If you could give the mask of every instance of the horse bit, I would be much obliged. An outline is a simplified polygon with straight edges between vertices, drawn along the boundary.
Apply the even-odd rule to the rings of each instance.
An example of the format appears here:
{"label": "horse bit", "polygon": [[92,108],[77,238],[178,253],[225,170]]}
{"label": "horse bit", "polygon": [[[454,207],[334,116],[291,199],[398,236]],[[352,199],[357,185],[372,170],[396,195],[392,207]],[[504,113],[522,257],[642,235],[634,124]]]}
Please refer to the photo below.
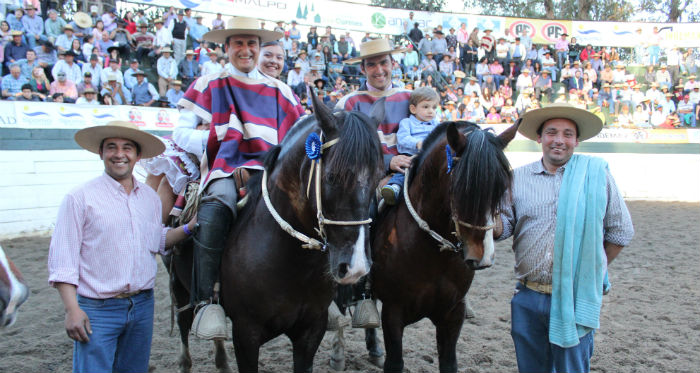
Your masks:
{"label": "horse bit", "polygon": [[281,228],[286,232],[295,238],[303,242],[302,248],[319,250],[323,252],[327,251],[327,240],[324,225],[353,226],[371,224],[372,218],[356,221],[338,221],[325,218],[322,211],[321,190],[322,166],[322,159],[323,151],[338,143],[339,137],[323,144],[320,137],[313,131],[308,137],[305,144],[305,148],[307,156],[312,161],[306,193],[308,198],[312,180],[315,175],[315,196],[317,208],[317,214],[318,228],[315,228],[323,242],[310,237],[296,230],[287,222],[281,217],[272,204],[267,187],[267,169],[263,170],[262,183],[262,193],[263,199],[270,213]]}

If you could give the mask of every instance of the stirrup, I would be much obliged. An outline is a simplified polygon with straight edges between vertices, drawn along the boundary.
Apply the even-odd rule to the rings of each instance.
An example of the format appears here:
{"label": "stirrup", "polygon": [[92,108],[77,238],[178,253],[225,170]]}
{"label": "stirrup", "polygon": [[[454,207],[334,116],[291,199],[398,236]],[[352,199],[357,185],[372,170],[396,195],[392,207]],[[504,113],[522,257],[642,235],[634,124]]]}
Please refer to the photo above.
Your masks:
{"label": "stirrup", "polygon": [[375,302],[371,299],[363,299],[358,301],[355,307],[355,312],[352,316],[352,328],[379,328],[381,323],[379,313]]}
{"label": "stirrup", "polygon": [[215,303],[211,303],[207,304],[201,304],[195,307],[195,316],[192,325],[192,333],[198,338],[208,340],[224,340],[227,338],[226,325],[226,317],[222,306]]}

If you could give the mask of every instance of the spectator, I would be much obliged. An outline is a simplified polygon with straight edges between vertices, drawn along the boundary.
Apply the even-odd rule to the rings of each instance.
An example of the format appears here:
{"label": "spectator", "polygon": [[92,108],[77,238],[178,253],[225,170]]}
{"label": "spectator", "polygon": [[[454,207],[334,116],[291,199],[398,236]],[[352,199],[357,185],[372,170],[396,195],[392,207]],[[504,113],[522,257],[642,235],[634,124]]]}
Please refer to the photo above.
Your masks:
{"label": "spectator", "polygon": [[24,78],[28,80],[31,78],[32,70],[36,67],[40,67],[39,63],[36,59],[36,51],[29,49],[26,53],[26,58],[17,61],[21,69],[21,74]]}
{"label": "spectator", "polygon": [[[689,100],[690,98],[688,94],[683,96],[682,101],[678,102],[677,113],[682,125],[689,126],[695,128],[697,123],[694,105],[694,103]],[[3,88],[4,86],[4,78],[3,80]]]}
{"label": "spectator", "polygon": [[187,87],[189,87],[196,77],[200,76],[200,68],[198,63],[194,59],[195,52],[192,50],[187,50],[184,58],[178,65],[178,73],[182,80],[181,84],[183,84]]}
{"label": "spectator", "polygon": [[87,62],[86,58],[83,55],[83,53],[81,45],[80,40],[76,38],[76,39],[73,40],[70,51],[73,52],[74,56],[74,61],[79,64],[81,64]]}
{"label": "spectator", "polygon": [[[301,37],[301,33],[299,29],[297,29],[297,21],[292,19],[291,24],[290,33],[290,37],[292,40],[299,41]],[[315,47],[315,44],[313,44],[312,47]],[[314,32],[316,30],[315,26],[314,28]]]}
{"label": "spectator", "polygon": [[25,83],[21,88],[21,94],[16,97],[16,101],[42,101],[47,97],[44,95],[33,91],[31,84]]}
{"label": "spectator", "polygon": [[489,29],[484,30],[484,34],[481,38],[480,43],[481,48],[484,50],[486,58],[490,61],[495,58],[495,44],[496,40],[492,34],[491,34],[493,30]]}
{"label": "spectator", "polygon": [[12,31],[10,28],[9,24],[4,20],[3,19],[0,23],[0,45],[4,45],[12,41]]}
{"label": "spectator", "polygon": [[498,60],[494,60],[489,66],[489,74],[495,84],[495,88],[501,87],[500,86],[506,77],[502,75],[505,70]]}
{"label": "spectator", "polygon": [[346,60],[352,57],[351,55],[352,51],[352,47],[347,39],[345,35],[340,35],[340,40],[335,43],[334,48],[335,55],[339,55],[341,61]]}
{"label": "spectator", "polygon": [[102,71],[102,67],[98,61],[98,57],[96,54],[92,54],[89,59],[88,63],[83,64],[81,71],[84,77],[86,72],[90,72],[92,77],[92,82],[96,87],[100,87],[101,81]]}
{"label": "spectator", "polygon": [[496,60],[503,68],[507,64],[510,48],[505,39],[506,38],[500,37],[495,47],[495,54]]}
{"label": "spectator", "polygon": [[83,95],[76,100],[76,104],[93,105],[100,105],[99,101],[97,100],[97,96],[96,91],[93,87],[89,87],[84,90]]}
{"label": "spectator", "polygon": [[43,68],[39,67],[35,67],[32,71],[32,74],[29,83],[32,87],[33,91],[40,93],[44,95],[48,95],[50,88],[50,83],[46,76]]}
{"label": "spectator", "polygon": [[552,103],[552,80],[549,76],[549,70],[542,70],[539,75],[535,77],[534,82],[534,89],[535,97],[540,101],[543,93],[547,95],[548,102]]}
{"label": "spectator", "polygon": [[148,82],[145,78],[145,73],[141,70],[137,70],[134,74],[136,78],[136,83],[131,91],[132,97],[132,104],[139,106],[150,106],[160,97],[154,86]]}
{"label": "spectator", "polygon": [[516,89],[521,92],[523,92],[527,89],[532,89],[534,86],[532,78],[530,75],[530,69],[526,68],[521,70],[521,74],[519,75],[517,80],[516,83]]}
{"label": "spectator", "polygon": [[663,114],[663,107],[659,105],[655,109],[652,114],[650,120],[650,124],[654,127],[658,127],[662,125],[665,121],[667,116]]}
{"label": "spectator", "polygon": [[103,31],[100,39],[96,41],[96,45],[98,48],[100,55],[107,64],[107,59],[109,55],[110,48],[114,48],[114,41],[110,39],[109,32]]}
{"label": "spectator", "polygon": [[21,95],[21,88],[24,84],[28,82],[26,78],[21,75],[21,69],[19,65],[15,63],[10,66],[10,73],[2,78],[1,87],[2,85],[2,96],[3,98],[12,100]]}
{"label": "spectator", "polygon": [[177,104],[184,95],[184,91],[181,88],[183,83],[179,80],[173,80],[171,83],[171,87],[166,93],[167,102],[169,107],[174,108],[178,108]]}
{"label": "spectator", "polygon": [[56,93],[63,93],[63,102],[74,103],[78,96],[76,84],[72,81],[68,80],[66,72],[62,71],[58,71],[56,75],[56,80],[51,83],[50,94],[53,95]]}
{"label": "spectator", "polygon": [[91,31],[92,35],[93,35],[95,44],[102,39],[102,35],[105,30],[104,29],[104,23],[101,19],[96,20],[94,24],[94,26]]}
{"label": "spectator", "polygon": [[39,40],[48,40],[44,32],[44,21],[40,16],[36,14],[36,8],[32,5],[26,5],[25,9],[27,14],[23,16],[21,20],[25,34],[26,39],[30,48],[34,48]]}
{"label": "spectator", "polygon": [[77,39],[83,40],[87,36],[92,34],[92,30],[93,22],[91,17],[87,13],[81,12],[77,12],[73,14],[73,21],[69,24],[73,27],[74,35]]}
{"label": "spectator", "polygon": [[193,41],[193,47],[194,49],[198,48],[203,41],[202,37],[205,33],[209,31],[209,28],[202,24],[202,20],[203,16],[201,14],[197,14],[194,18],[195,18],[195,23],[191,27],[189,33],[190,37]]}
{"label": "spectator", "polygon": [[132,39],[136,45],[136,51],[135,55],[136,59],[143,62],[152,50],[155,41],[155,37],[152,33],[148,32],[148,23],[142,23],[138,25],[138,32],[134,33]]}
{"label": "spectator", "polygon": [[75,38],[76,38],[73,34],[74,28],[69,24],[63,27],[63,34],[59,35],[56,39],[55,43],[54,43],[57,48],[59,52],[64,51],[71,49],[72,43]]}
{"label": "spectator", "polygon": [[661,86],[666,86],[670,89],[669,90],[673,87],[673,83],[671,75],[667,69],[667,65],[666,64],[662,64],[659,69],[656,73],[656,83],[657,83]]}
{"label": "spectator", "polygon": [[443,32],[436,29],[433,33],[433,38],[431,44],[431,50],[435,56],[435,61],[442,61],[443,55],[447,53],[447,43]]}
{"label": "spectator", "polygon": [[[173,46],[175,53],[175,59],[178,61],[183,60],[186,49],[186,42],[188,31],[188,23],[184,19],[184,13],[181,9],[177,14],[177,18],[172,21],[170,29],[173,39]],[[162,54],[162,48],[161,51]]]}
{"label": "spectator", "polygon": [[9,25],[11,30],[18,31],[22,31],[24,34],[24,27],[21,21],[24,15],[24,11],[20,6],[12,13],[8,13],[6,16],[6,20]]}
{"label": "spectator", "polygon": [[51,72],[54,79],[57,79],[59,72],[64,72],[68,80],[75,83],[80,82],[82,76],[82,72],[80,67],[75,63],[74,59],[76,55],[72,50],[68,50],[67,52],[63,53],[64,59],[57,62],[54,66]]}
{"label": "spectator", "polygon": [[159,18],[154,21],[155,26],[156,30],[154,43],[155,49],[148,56],[153,57],[159,56],[162,48],[167,47],[171,47],[173,43],[173,38],[171,30],[165,27],[163,19]]}
{"label": "spectator", "polygon": [[[116,29],[115,29],[110,33],[110,37],[114,42],[112,48],[116,47],[121,57],[128,59],[130,55],[132,50],[131,46],[132,44],[132,33],[126,29],[123,22],[119,22]],[[109,47],[108,50],[109,53]]]}
{"label": "spectator", "polygon": [[212,22],[212,30],[216,30],[223,29],[225,28],[225,24],[223,20],[222,19],[222,14],[217,12],[216,17]]}
{"label": "spectator", "polygon": [[100,93],[102,96],[109,95],[113,104],[120,105],[126,105],[132,102],[131,93],[128,89],[124,87],[121,83],[117,81],[118,75],[111,73],[106,78],[107,83],[104,87]]}
{"label": "spectator", "polygon": [[219,55],[218,51],[214,50],[210,50],[207,54],[209,58],[207,61],[202,64],[201,69],[201,75],[204,76],[212,74],[216,74],[222,71],[224,69],[218,61]]}
{"label": "spectator", "polygon": [[94,83],[93,79],[93,75],[90,71],[86,71],[83,76],[83,78],[81,82],[76,85],[78,96],[83,96],[84,92],[88,89],[92,89],[96,91],[99,87]]}
{"label": "spectator", "polygon": [[88,34],[83,40],[83,44],[81,48],[81,56],[83,61],[87,62],[92,54],[98,50],[95,43],[95,40],[92,34]]}
{"label": "spectator", "polygon": [[557,56],[558,68],[561,70],[565,62],[570,62],[568,58],[569,47],[569,43],[567,39],[568,35],[567,33],[563,33],[560,38],[555,44],[556,56]]}
{"label": "spectator", "polygon": [[25,58],[26,58],[26,53],[29,49],[27,45],[23,42],[23,32],[21,31],[14,30],[11,32],[12,38],[12,42],[5,45],[4,54],[4,62],[6,67],[8,68],[19,60]]}
{"label": "spectator", "polygon": [[172,50],[166,47],[161,50],[162,55],[157,61],[157,72],[159,77],[158,80],[159,91],[160,95],[164,96],[167,90],[168,84],[173,80],[177,78],[177,63],[173,57],[171,57]]}
{"label": "spectator", "polygon": [[462,61],[463,71],[470,76],[475,76],[475,68],[478,61],[478,47],[471,38],[467,41],[467,45],[464,50]]}
{"label": "spectator", "polygon": [[[307,43],[310,48],[315,48],[318,43],[319,37],[317,33],[317,27],[315,26],[310,26],[309,31],[307,34]],[[295,39],[293,39],[292,40],[290,31],[286,31],[285,34],[289,34],[290,38],[290,40],[295,41]]]}

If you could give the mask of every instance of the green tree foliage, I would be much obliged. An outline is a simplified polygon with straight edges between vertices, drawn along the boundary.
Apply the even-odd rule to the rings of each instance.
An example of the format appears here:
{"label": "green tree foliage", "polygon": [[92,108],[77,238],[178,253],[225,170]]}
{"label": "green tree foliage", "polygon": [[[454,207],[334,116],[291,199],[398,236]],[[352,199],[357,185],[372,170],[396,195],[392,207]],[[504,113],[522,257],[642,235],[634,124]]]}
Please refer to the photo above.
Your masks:
{"label": "green tree foliage", "polygon": [[641,0],[640,9],[651,14],[648,20],[667,22],[696,22],[700,21],[700,8],[698,5],[697,0]]}
{"label": "green tree foliage", "polygon": [[[373,5],[390,8],[406,9],[413,10],[428,11],[432,12],[441,11],[444,5],[445,0],[380,0],[372,0],[371,3]],[[485,2],[489,0],[484,0]]]}
{"label": "green tree foliage", "polygon": [[[630,0],[465,0],[466,8],[483,9],[483,13],[489,15],[532,18],[555,19],[582,20],[607,21],[627,21],[634,13],[634,7]],[[647,2],[656,0],[643,0]]]}

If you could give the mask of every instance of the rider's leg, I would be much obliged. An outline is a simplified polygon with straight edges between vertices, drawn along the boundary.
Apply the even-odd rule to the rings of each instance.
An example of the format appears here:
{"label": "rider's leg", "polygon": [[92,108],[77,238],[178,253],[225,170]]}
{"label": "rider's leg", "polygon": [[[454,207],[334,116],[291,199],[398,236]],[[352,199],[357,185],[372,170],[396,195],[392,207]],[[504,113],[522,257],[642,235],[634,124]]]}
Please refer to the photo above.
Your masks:
{"label": "rider's leg", "polygon": [[[212,180],[202,195],[197,214],[198,228],[194,238],[194,257],[191,293],[192,304],[196,306],[205,303],[211,303],[214,293],[214,285],[219,276],[219,270],[225,241],[231,225],[235,218],[237,192],[235,183],[232,177]],[[226,335],[225,317],[222,317],[223,310],[218,304],[200,315],[195,316],[194,333],[201,338],[210,339],[216,339]]]}

